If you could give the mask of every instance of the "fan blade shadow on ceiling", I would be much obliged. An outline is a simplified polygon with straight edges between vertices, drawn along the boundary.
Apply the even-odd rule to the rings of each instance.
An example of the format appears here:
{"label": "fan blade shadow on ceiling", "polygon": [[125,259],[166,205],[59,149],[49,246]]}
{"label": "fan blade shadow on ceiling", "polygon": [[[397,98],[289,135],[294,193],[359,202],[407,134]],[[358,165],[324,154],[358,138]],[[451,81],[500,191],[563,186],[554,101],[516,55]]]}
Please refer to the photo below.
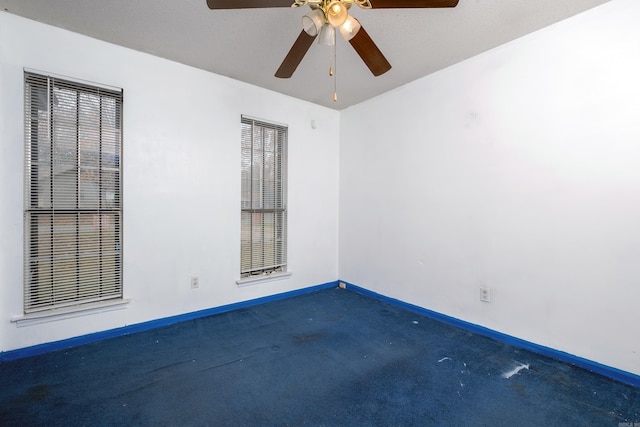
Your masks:
{"label": "fan blade shadow on ceiling", "polygon": [[370,70],[374,76],[379,76],[390,70],[391,66],[390,64],[362,26],[356,34],[349,42]]}
{"label": "fan blade shadow on ceiling", "polygon": [[207,6],[211,9],[233,9],[256,8],[290,7],[292,6],[293,0],[207,0]]}
{"label": "fan blade shadow on ceiling", "polygon": [[372,9],[389,8],[439,8],[456,7],[459,0],[370,0],[370,2]]}
{"label": "fan blade shadow on ceiling", "polygon": [[317,36],[309,36],[303,29],[280,66],[274,75],[279,78],[290,78],[293,74]]}

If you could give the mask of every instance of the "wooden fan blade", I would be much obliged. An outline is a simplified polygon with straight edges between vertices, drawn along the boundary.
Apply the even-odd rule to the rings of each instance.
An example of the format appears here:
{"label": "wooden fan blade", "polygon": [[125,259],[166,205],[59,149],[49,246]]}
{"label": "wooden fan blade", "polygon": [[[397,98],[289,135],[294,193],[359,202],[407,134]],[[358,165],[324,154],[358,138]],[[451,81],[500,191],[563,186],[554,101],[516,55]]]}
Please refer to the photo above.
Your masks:
{"label": "wooden fan blade", "polygon": [[386,8],[441,8],[456,7],[459,0],[369,0],[373,9]]}
{"label": "wooden fan blade", "polygon": [[293,0],[207,0],[207,6],[211,9],[233,9],[256,8],[290,7],[292,6]]}
{"label": "wooden fan blade", "polygon": [[354,37],[349,42],[353,47],[374,75],[375,76],[380,76],[392,68],[390,64],[362,26]]}
{"label": "wooden fan blade", "polygon": [[280,66],[276,72],[274,77],[283,78],[290,78],[317,36],[309,36],[303,29]]}

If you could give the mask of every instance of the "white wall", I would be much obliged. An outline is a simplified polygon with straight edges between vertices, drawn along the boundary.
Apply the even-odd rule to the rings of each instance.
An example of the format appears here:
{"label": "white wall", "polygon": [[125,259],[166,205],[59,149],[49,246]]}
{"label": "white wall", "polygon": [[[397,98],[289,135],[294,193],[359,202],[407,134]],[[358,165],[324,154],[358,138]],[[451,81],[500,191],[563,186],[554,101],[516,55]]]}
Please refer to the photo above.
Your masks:
{"label": "white wall", "polygon": [[[0,185],[0,352],[251,299],[337,280],[338,159],[339,113],[253,86],[0,12]],[[124,309],[35,325],[18,327],[9,320],[22,313],[23,263],[23,67],[124,88],[124,154],[123,158],[124,224],[124,294],[132,302]],[[289,265],[294,274],[288,279],[239,288],[234,281],[239,278],[240,230],[240,118],[244,114],[289,125]],[[190,289],[190,276],[200,276],[200,289]],[[317,129],[310,128],[311,119],[317,122]]]}
{"label": "white wall", "polygon": [[[606,5],[506,45],[340,113],[221,77],[0,12],[0,319],[0,352],[236,302],[340,279],[455,317],[640,375],[638,304],[640,300],[640,232],[637,226],[640,209],[640,54],[640,4],[635,0],[615,0]],[[23,66],[124,88],[124,295],[132,300],[126,309],[18,328],[10,319],[22,313]],[[289,124],[290,279],[243,288],[235,286],[239,268],[239,115],[244,114]],[[482,283],[492,288],[492,303],[480,303],[478,294]],[[198,274],[201,288],[191,291],[188,277]],[[315,131],[310,128],[312,118],[319,124]]]}
{"label": "white wall", "polygon": [[[640,323],[638,318],[640,295],[640,35],[640,1],[616,0],[610,3],[466,61],[341,113],[340,182],[340,278],[353,284],[507,334],[640,375]],[[492,289],[492,303],[479,302],[479,287],[484,284]]]}

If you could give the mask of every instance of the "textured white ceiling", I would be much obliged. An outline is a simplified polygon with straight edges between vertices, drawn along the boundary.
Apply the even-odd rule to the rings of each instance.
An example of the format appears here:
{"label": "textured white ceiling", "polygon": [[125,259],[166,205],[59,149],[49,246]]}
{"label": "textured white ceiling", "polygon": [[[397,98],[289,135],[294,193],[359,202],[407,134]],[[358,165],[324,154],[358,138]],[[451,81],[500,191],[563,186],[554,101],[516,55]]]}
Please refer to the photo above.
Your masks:
{"label": "textured white ceiling", "polygon": [[328,74],[330,51],[329,47],[313,44],[291,79],[275,79],[274,74],[301,30],[301,17],[308,11],[308,7],[229,10],[208,10],[205,0],[0,0],[1,10],[189,65],[305,100],[340,110],[393,89],[443,68],[611,0],[460,0],[457,8],[437,9],[381,9],[363,10],[353,6],[351,12],[362,24],[394,68],[380,77],[374,77],[349,44],[337,37],[337,69],[338,102],[333,102],[333,82]]}

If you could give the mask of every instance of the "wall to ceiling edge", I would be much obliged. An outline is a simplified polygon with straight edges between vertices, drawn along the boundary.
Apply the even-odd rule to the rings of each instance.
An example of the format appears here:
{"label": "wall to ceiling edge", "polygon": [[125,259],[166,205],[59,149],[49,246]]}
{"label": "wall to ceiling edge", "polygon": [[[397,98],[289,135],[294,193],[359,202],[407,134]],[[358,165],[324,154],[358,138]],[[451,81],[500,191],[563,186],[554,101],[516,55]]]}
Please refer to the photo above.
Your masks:
{"label": "wall to ceiling edge", "polygon": [[[0,12],[0,187],[0,353],[154,320],[264,297],[337,280],[339,112],[216,75]],[[124,308],[32,324],[11,322],[23,311],[23,72],[23,68],[124,88],[123,200],[124,204],[124,296],[131,301]],[[242,114],[289,125],[289,266],[293,274],[289,278],[243,287],[236,286],[240,268],[240,118]],[[191,290],[190,276],[199,276],[199,288]]]}
{"label": "wall to ceiling edge", "polygon": [[[640,323],[637,316],[640,297],[640,228],[637,223],[640,216],[640,35],[640,3],[634,0],[616,0],[346,110],[341,113],[339,278],[372,291],[499,332],[635,374],[640,374]],[[490,288],[491,302],[480,302],[480,287]]]}

